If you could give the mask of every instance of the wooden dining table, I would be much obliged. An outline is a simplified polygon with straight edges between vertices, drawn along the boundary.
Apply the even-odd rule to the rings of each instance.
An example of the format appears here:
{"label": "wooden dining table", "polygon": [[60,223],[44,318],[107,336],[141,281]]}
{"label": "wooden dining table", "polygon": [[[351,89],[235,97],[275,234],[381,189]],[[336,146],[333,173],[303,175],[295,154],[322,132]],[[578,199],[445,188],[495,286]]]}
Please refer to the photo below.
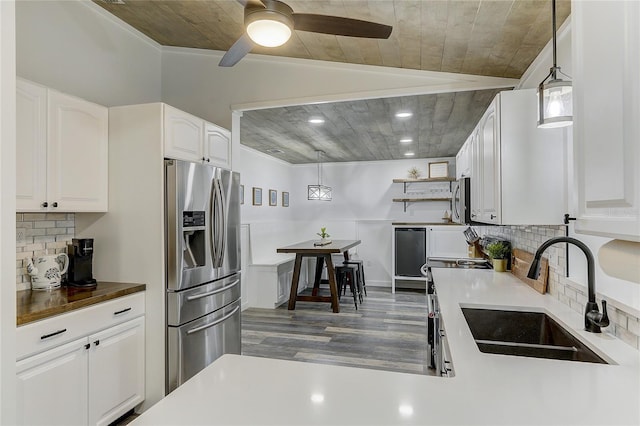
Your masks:
{"label": "wooden dining table", "polygon": [[[339,295],[336,281],[335,270],[331,255],[334,254],[342,253],[345,260],[349,260],[348,250],[360,244],[361,240],[334,240],[330,243],[325,245],[315,245],[320,241],[316,240],[309,240],[277,249],[277,253],[293,253],[296,255],[288,305],[288,310],[295,310],[296,301],[325,302],[330,302],[334,313],[339,313]],[[316,263],[314,285],[311,295],[297,295],[302,261],[303,257],[314,257],[317,259]],[[327,267],[328,282],[330,291],[330,296],[323,296],[319,295],[319,289],[324,263]]]}

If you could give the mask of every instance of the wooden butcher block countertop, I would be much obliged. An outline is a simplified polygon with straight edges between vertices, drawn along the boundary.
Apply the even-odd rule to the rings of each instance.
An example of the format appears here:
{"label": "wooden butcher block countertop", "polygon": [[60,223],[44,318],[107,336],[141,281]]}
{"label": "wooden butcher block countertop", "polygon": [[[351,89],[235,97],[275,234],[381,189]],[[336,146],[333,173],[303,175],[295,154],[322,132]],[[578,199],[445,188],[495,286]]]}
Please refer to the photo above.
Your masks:
{"label": "wooden butcher block countertop", "polygon": [[146,290],[146,284],[130,283],[98,282],[96,287],[92,289],[84,289],[64,286],[53,290],[25,290],[17,292],[17,305],[16,310],[18,326],[92,305]]}

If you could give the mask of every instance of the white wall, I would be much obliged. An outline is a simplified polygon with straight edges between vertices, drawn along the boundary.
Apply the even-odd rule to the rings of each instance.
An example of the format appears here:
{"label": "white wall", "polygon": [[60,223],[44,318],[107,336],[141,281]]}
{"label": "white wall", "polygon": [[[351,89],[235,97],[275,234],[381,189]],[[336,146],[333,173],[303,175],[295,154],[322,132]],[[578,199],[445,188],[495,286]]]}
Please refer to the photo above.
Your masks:
{"label": "white wall", "polygon": [[[241,207],[242,223],[285,221],[294,220],[293,207],[282,207],[282,191],[289,192],[291,197],[291,190],[295,185],[290,164],[261,153],[245,146],[241,146],[239,153],[240,157],[234,169],[240,173],[240,180],[244,188],[244,203]],[[252,187],[262,188],[262,206],[256,206],[252,205]],[[277,206],[269,206],[269,189],[277,190]],[[293,204],[290,198],[290,206]]]}
{"label": "white wall", "polygon": [[15,253],[15,125],[15,50],[14,23],[15,5],[12,0],[0,1],[0,194],[0,263],[0,337],[0,424],[15,424],[16,418],[15,340],[16,316],[16,297],[14,281],[16,260]]}
{"label": "white wall", "polygon": [[224,52],[176,48],[165,48],[162,60],[162,97],[165,102],[227,128],[231,128],[231,111],[314,102],[369,98],[395,95],[443,92],[499,87],[512,87],[518,80],[466,75],[348,64],[287,58],[280,58],[250,54],[232,68],[222,68],[217,65]]}
{"label": "white wall", "polygon": [[112,106],[161,101],[161,47],[111,15],[95,4],[87,1],[70,0],[66,1],[20,1],[16,3],[17,75],[63,92],[68,93],[105,106]]}

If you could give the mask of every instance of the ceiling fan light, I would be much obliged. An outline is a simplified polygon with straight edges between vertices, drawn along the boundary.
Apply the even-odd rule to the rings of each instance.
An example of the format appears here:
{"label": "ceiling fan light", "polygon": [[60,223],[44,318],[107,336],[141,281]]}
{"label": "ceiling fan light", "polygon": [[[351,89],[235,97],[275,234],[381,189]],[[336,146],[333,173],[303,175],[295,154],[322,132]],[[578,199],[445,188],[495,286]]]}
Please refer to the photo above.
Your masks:
{"label": "ceiling fan light", "polygon": [[290,26],[285,23],[278,20],[270,19],[257,19],[249,23],[246,28],[248,36],[257,44],[266,47],[275,47],[280,46],[287,42],[291,36],[292,32]]}
{"label": "ceiling fan light", "polygon": [[559,79],[551,80],[547,83],[541,83],[539,87],[538,94],[539,107],[538,108],[538,128],[554,128],[567,126],[572,124],[572,118],[573,114],[572,105],[572,85],[570,81],[566,81]]}

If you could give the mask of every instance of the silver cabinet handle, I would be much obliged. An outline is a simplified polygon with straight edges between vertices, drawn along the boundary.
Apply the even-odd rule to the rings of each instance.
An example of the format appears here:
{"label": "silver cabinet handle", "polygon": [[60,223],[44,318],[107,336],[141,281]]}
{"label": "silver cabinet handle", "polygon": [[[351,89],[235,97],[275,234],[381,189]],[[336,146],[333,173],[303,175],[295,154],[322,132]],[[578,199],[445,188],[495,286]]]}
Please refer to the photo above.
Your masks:
{"label": "silver cabinet handle", "polygon": [[240,308],[240,306],[237,306],[232,312],[213,322],[202,326],[191,329],[187,331],[187,334],[190,334],[198,332],[209,328],[217,325],[234,315]]}
{"label": "silver cabinet handle", "polygon": [[208,292],[200,293],[195,295],[189,296],[185,299],[188,301],[191,301],[199,299],[205,297],[217,294],[225,291],[235,286],[239,283],[240,280],[235,280],[235,281],[228,285],[218,289]]}

